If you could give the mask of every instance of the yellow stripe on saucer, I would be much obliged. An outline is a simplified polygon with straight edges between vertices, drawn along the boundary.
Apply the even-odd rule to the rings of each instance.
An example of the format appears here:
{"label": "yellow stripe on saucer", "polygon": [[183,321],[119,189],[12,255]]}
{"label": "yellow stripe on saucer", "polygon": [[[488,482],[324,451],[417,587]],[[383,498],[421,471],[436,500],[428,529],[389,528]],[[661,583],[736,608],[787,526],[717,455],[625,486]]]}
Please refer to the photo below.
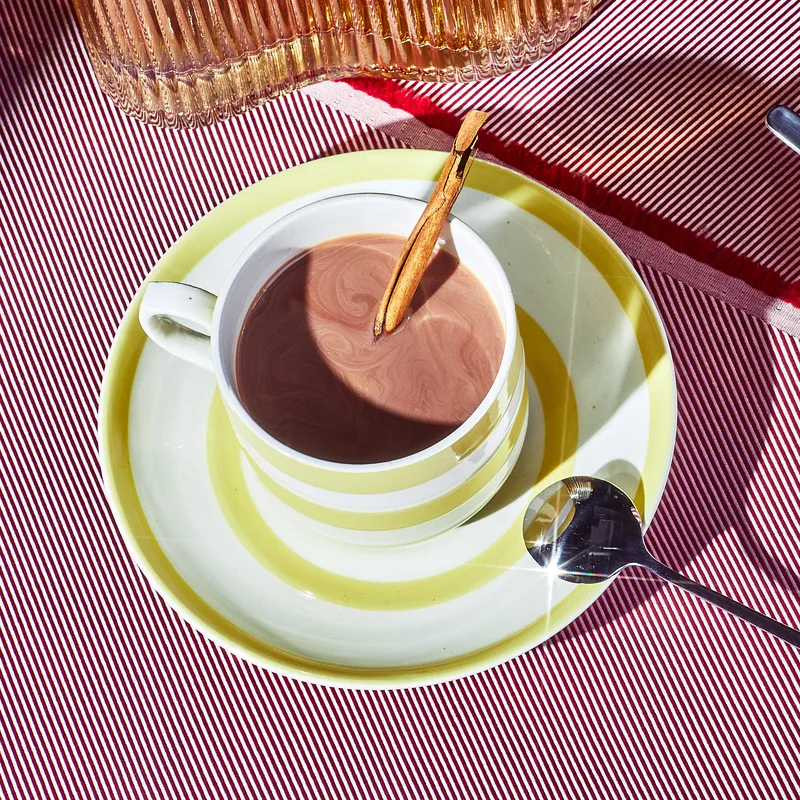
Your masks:
{"label": "yellow stripe on saucer", "polygon": [[[261,469],[253,459],[248,459],[262,484],[277,498],[296,511],[311,519],[345,529],[363,531],[382,531],[414,526],[428,522],[453,511],[485,488],[501,470],[518,441],[526,418],[528,403],[527,391],[525,390],[510,431],[492,456],[477,472],[461,485],[440,497],[407,509],[384,512],[354,512],[331,508],[296,495]],[[217,431],[224,428],[222,417],[227,416],[220,395],[216,392],[209,416],[209,431]],[[227,429],[233,438],[233,429],[228,424]]]}
{"label": "yellow stripe on saucer", "polygon": [[643,519],[650,519],[665,483],[674,445],[677,409],[674,373],[664,331],[657,312],[639,277],[626,257],[595,223],[558,195],[545,187],[529,182],[507,169],[496,169],[480,161],[480,169],[471,171],[469,184],[471,188],[501,197],[547,223],[580,250],[603,277],[618,299],[634,331],[645,371],[650,403],[650,421],[648,444],[641,479],[633,500]]}

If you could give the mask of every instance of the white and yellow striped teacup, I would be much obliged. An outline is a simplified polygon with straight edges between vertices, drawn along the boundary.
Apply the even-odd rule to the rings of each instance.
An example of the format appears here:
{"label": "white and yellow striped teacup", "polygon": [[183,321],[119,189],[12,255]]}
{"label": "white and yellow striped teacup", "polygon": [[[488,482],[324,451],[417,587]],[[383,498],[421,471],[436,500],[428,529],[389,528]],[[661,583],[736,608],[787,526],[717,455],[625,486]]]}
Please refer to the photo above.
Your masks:
{"label": "white and yellow striped teacup", "polygon": [[421,201],[392,195],[363,193],[330,197],[298,208],[267,228],[243,253],[218,296],[184,283],[149,282],[141,301],[139,319],[148,336],[167,351],[213,372],[234,429],[259,479],[289,508],[303,517],[304,522],[329,535],[365,543],[385,544],[421,540],[456,526],[476,513],[497,491],[514,466],[524,439],[528,415],[523,347],[518,330],[513,296],[502,266],[482,239],[462,222],[451,216],[442,244],[479,278],[498,306],[506,341],[499,370],[489,392],[476,410],[456,431],[434,445],[413,455],[383,463],[354,465],[325,461],[296,451],[269,435],[250,417],[236,394],[234,378],[235,355],[239,332],[251,303],[275,270],[303,251],[322,242],[348,235],[382,233],[408,236],[425,206]]}

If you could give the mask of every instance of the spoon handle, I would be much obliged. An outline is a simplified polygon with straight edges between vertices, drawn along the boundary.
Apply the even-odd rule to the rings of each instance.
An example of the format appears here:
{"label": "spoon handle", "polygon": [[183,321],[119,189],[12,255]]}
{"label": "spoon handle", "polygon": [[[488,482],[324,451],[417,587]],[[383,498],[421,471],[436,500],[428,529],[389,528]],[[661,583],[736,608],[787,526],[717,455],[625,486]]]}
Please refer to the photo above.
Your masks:
{"label": "spoon handle", "polygon": [[686,577],[655,559],[651,557],[646,559],[642,559],[640,565],[667,581],[676,585],[712,603],[795,646],[800,647],[800,632],[725,596]]}
{"label": "spoon handle", "polygon": [[785,106],[778,105],[773,107],[768,113],[766,121],[769,129],[780,139],[786,144],[800,154],[800,116]]}

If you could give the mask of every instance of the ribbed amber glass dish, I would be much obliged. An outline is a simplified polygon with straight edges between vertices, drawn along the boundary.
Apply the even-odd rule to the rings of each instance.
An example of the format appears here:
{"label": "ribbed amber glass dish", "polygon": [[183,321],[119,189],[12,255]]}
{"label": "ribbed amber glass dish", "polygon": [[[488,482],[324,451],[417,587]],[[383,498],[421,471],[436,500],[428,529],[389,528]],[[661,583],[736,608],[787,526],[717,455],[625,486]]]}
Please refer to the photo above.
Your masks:
{"label": "ribbed amber glass dish", "polygon": [[548,54],[579,28],[600,0],[72,0],[102,89],[126,112],[145,121],[166,126],[191,127],[223,119],[299,87],[322,79],[364,75],[436,81],[470,81],[510,72]]}

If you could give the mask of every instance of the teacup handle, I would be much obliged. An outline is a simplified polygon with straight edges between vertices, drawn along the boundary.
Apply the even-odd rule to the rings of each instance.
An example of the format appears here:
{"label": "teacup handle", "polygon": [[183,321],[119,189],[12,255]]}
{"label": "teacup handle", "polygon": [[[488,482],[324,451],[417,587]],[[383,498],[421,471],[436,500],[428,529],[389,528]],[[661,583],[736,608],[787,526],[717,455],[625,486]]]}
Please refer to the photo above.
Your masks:
{"label": "teacup handle", "polygon": [[212,372],[211,335],[213,313],[217,298],[214,294],[187,284],[171,282],[151,282],[146,286],[139,309],[140,324],[149,338],[169,353]]}

